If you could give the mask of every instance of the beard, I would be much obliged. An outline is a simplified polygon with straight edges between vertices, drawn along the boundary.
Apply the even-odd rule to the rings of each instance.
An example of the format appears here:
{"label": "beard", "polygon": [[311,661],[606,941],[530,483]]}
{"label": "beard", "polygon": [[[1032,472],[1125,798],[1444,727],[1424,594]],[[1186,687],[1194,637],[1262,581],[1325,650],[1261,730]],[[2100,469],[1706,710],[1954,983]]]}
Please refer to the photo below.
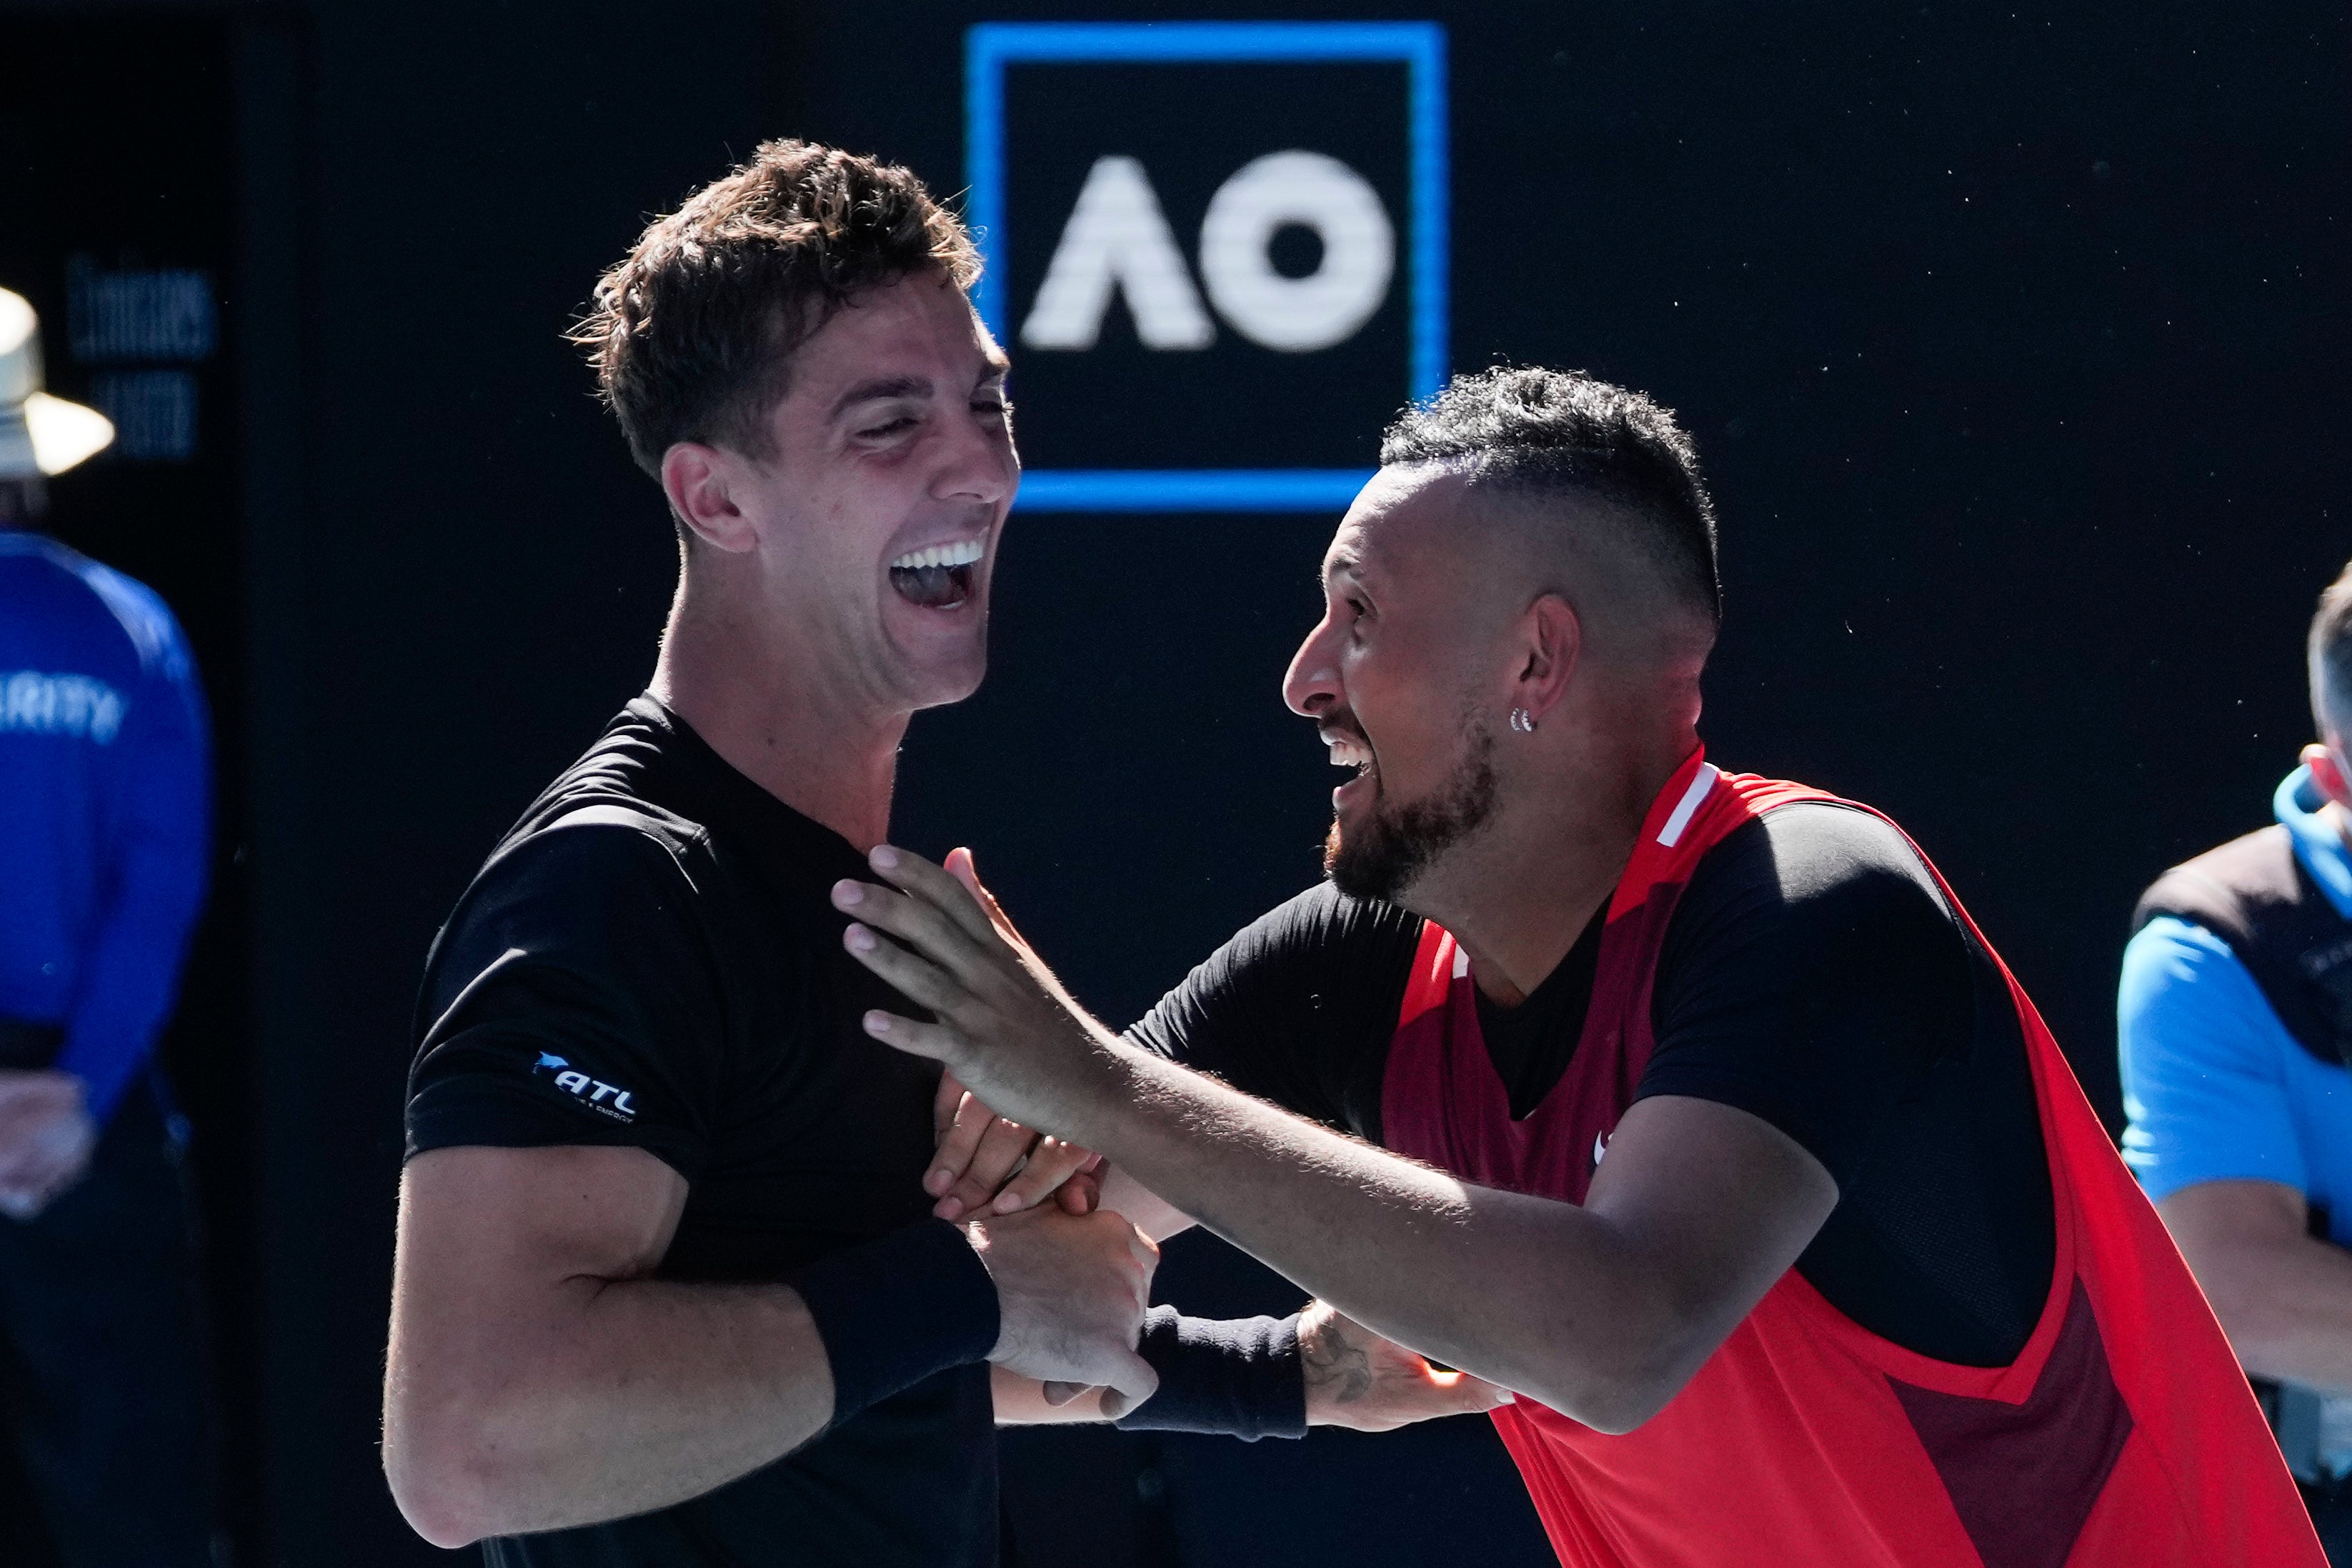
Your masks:
{"label": "beard", "polygon": [[1360,826],[1345,834],[1336,817],[1325,841],[1324,870],[1336,887],[1352,898],[1396,902],[1444,853],[1478,831],[1494,815],[1498,787],[1493,763],[1494,737],[1486,725],[1475,721],[1465,728],[1465,752],[1443,786],[1423,800],[1391,808],[1378,795]]}

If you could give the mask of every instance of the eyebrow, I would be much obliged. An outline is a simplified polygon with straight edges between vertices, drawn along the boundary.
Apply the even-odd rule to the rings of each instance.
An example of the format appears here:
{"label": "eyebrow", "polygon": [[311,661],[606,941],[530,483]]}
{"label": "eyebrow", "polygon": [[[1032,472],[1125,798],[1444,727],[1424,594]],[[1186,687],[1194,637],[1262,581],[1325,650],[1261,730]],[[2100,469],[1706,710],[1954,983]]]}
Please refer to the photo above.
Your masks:
{"label": "eyebrow", "polygon": [[856,403],[870,400],[904,397],[928,397],[931,391],[929,382],[921,378],[902,375],[872,379],[854,385],[837,399],[831,413],[835,418]]}
{"label": "eyebrow", "polygon": [[[832,416],[836,417],[855,404],[865,401],[906,397],[928,398],[931,393],[931,384],[922,378],[902,375],[872,379],[854,385],[837,399],[832,410]],[[1011,365],[1009,359],[1000,350],[987,359],[988,373],[982,377],[982,384],[1002,381],[1009,375]]]}
{"label": "eyebrow", "polygon": [[1324,563],[1321,573],[1322,580],[1328,584],[1334,576],[1343,572],[1360,577],[1362,563],[1360,555],[1351,550],[1335,551]]}

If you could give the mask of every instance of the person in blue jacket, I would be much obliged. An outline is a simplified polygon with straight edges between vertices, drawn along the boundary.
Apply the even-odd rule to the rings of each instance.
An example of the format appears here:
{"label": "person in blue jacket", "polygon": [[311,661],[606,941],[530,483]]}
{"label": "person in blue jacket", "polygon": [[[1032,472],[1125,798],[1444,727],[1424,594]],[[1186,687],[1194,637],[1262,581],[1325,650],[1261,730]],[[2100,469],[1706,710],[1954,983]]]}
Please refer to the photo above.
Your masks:
{"label": "person in blue jacket", "polygon": [[2273,794],[2274,822],[2168,871],[2142,898],[2124,959],[2119,995],[2119,1044],[2127,1116],[2124,1155],[2158,1206],[2249,1374],[2284,1385],[2269,1396],[2284,1443],[2335,1563],[2352,1563],[2352,566],[2325,591],[2308,637],[2310,690],[2319,736]]}
{"label": "person in blue jacket", "polygon": [[[103,447],[113,433],[102,415],[42,392],[36,317],[22,297],[0,289],[0,1412],[57,1554],[69,1567],[212,1563],[209,1424],[180,1124],[155,1075],[153,1047],[173,1009],[184,952],[204,897],[210,847],[210,768],[205,706],[187,644],[171,612],[151,590],[34,530],[46,508],[46,481]],[[32,1521],[7,1520],[0,1536],[22,1542]]]}

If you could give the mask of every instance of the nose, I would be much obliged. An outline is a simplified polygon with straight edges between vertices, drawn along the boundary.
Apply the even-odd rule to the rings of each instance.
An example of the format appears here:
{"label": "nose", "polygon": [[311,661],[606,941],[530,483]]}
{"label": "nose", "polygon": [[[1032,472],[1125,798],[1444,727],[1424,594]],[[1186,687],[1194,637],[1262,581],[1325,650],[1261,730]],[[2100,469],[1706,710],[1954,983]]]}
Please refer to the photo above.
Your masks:
{"label": "nose", "polygon": [[1300,716],[1313,718],[1342,700],[1339,667],[1339,628],[1328,609],[1325,616],[1304,640],[1286,670],[1282,688],[1286,706]]}
{"label": "nose", "polygon": [[1020,463],[1007,431],[993,429],[979,419],[952,417],[947,419],[940,467],[932,486],[934,496],[945,500],[974,500],[992,507],[1010,495],[1018,484]]}

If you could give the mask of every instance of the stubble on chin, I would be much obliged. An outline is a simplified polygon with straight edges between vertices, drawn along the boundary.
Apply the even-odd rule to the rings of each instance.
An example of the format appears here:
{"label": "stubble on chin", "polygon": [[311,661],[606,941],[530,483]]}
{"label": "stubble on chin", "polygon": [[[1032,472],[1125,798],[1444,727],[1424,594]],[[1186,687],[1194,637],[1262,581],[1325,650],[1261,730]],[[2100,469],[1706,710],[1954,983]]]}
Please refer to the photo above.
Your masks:
{"label": "stubble on chin", "polygon": [[1444,785],[1430,798],[1393,809],[1385,809],[1377,796],[1356,831],[1346,832],[1336,814],[1324,844],[1324,872],[1341,894],[1357,899],[1401,902],[1414,883],[1449,850],[1472,836],[1490,820],[1496,806],[1497,780],[1493,763],[1494,739],[1490,730],[1475,721],[1465,726],[1465,752]]}

